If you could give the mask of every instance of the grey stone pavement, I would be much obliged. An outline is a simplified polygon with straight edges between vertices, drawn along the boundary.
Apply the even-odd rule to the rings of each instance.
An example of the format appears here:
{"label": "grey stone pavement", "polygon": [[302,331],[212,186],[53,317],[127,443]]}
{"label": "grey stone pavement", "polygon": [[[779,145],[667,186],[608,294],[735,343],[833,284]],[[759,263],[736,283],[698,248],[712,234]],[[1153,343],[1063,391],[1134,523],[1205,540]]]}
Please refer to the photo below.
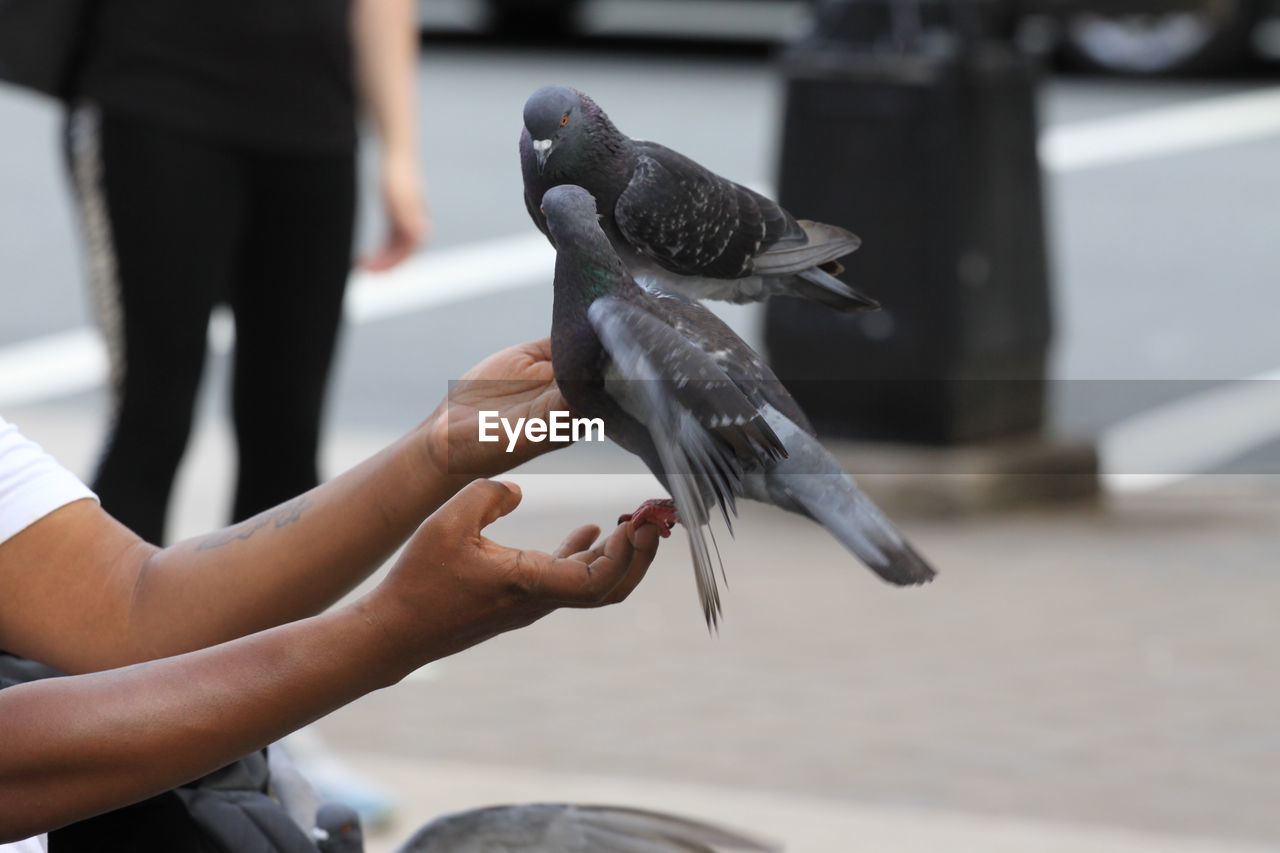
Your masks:
{"label": "grey stone pavement", "polygon": [[[760,508],[746,508],[736,541],[720,537],[729,577],[724,628],[712,638],[701,622],[682,533],[676,532],[642,586],[626,604],[602,611],[557,613],[531,628],[450,658],[326,718],[316,728],[341,757],[399,799],[397,823],[370,843],[375,853],[440,812],[498,802],[567,799],[644,805],[731,823],[783,841],[794,851],[1280,851],[1280,622],[1277,618],[1280,491],[1264,478],[1219,477],[1093,506],[953,518],[903,517],[900,522],[942,573],[929,588],[888,589],[806,521]],[[490,529],[494,539],[549,549],[578,522],[602,523],[658,488],[648,477],[524,475],[525,506]],[[177,533],[193,533],[219,524],[227,497],[227,436],[205,424],[179,484]],[[85,470],[97,438],[78,408],[46,405],[5,413],[74,468]],[[330,441],[330,470],[352,464],[393,436],[344,430]]]}

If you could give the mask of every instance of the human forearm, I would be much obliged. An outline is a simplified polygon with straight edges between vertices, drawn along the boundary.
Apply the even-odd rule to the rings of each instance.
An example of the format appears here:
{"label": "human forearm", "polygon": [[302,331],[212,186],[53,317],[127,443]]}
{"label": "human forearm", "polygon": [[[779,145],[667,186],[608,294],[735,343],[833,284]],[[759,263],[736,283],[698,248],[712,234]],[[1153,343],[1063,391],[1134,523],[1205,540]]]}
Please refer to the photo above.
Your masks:
{"label": "human forearm", "polygon": [[402,440],[344,474],[291,501],[240,524],[161,549],[148,546],[88,502],[60,511],[5,547],[18,574],[7,588],[12,605],[0,613],[0,646],[71,673],[98,671],[191,651],[318,613],[366,578],[398,548],[423,519],[450,497],[462,483],[442,475],[427,449],[434,416]]}
{"label": "human forearm", "polygon": [[237,525],[184,541],[154,554],[142,565],[130,608],[128,657],[112,664],[129,663],[197,649],[318,613],[342,597],[381,566],[429,514],[447,500],[460,485],[441,475],[429,461],[422,428],[349,471],[295,499]]}
{"label": "human forearm", "polygon": [[223,765],[365,693],[393,683],[418,666],[532,622],[561,606],[594,607],[621,601],[640,582],[657,549],[657,528],[622,526],[593,547],[598,531],[588,526],[572,532],[554,555],[506,548],[483,537],[482,529],[520,503],[518,490],[484,480],[471,485],[417,529],[385,580],[357,601],[340,609],[199,651],[118,670],[33,683],[0,691],[0,841],[25,836],[153,795]]}
{"label": "human forearm", "polygon": [[493,408],[513,417],[541,417],[564,404],[553,382],[546,339],[503,350],[465,374],[433,415],[395,446],[296,501],[232,528],[162,550],[146,544],[87,499],[56,510],[0,547],[0,647],[69,672],[84,672],[126,665],[217,643],[318,612],[369,575],[404,540],[418,522],[476,476],[496,475],[555,446],[522,442],[513,453],[477,441],[476,411]]}
{"label": "human forearm", "polygon": [[368,605],[360,604],[198,652],[118,670],[33,683],[0,692],[0,841],[19,838],[148,797],[218,768],[361,695],[396,681],[421,661],[371,616]]}
{"label": "human forearm", "polygon": [[360,265],[372,271],[386,271],[400,264],[427,239],[430,229],[423,178],[418,163],[415,99],[417,36],[415,0],[356,0],[353,12],[353,31],[359,79],[366,107],[377,128],[382,150],[380,186],[388,233],[381,245],[364,256]]}
{"label": "human forearm", "polygon": [[414,2],[410,0],[356,0],[353,9],[353,36],[360,87],[367,107],[377,127],[385,156],[416,158],[415,99],[415,68],[417,49],[417,34]]}

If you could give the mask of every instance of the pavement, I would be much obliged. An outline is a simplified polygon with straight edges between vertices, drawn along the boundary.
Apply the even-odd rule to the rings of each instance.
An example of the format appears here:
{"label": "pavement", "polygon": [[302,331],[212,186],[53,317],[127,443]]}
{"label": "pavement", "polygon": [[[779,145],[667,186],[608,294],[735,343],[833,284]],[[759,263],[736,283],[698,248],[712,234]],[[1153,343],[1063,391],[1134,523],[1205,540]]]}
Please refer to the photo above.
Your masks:
{"label": "pavement", "polygon": [[[762,508],[746,507],[736,540],[720,537],[729,581],[723,630],[710,637],[699,615],[687,555],[678,532],[628,603],[603,611],[557,613],[532,627],[443,661],[329,716],[314,728],[341,757],[399,799],[397,822],[371,840],[370,853],[389,849],[422,822],[443,812],[498,802],[565,799],[643,805],[727,823],[784,841],[792,851],[1206,851],[1280,851],[1280,703],[1277,550],[1280,495],[1270,477],[1214,476],[1089,507],[950,518],[902,517],[901,525],[942,572],[928,588],[902,590],[885,587],[806,521]],[[498,541],[549,549],[577,523],[602,522],[658,488],[646,475],[517,475],[527,494],[524,507],[490,529]],[[228,499],[229,439],[221,428],[205,423],[179,481],[175,535],[182,536],[219,525]],[[95,428],[74,407],[49,404],[6,413],[77,471],[86,472],[96,445]],[[337,471],[379,448],[392,434],[343,429],[330,436],[326,461]]]}

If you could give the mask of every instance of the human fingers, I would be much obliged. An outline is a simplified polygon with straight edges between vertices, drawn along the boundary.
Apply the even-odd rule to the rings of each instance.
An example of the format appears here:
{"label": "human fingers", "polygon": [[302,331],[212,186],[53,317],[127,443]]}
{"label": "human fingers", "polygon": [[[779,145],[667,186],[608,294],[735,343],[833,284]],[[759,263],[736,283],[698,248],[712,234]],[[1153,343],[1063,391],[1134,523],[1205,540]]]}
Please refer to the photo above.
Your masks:
{"label": "human fingers", "polygon": [[628,597],[644,578],[657,554],[664,532],[661,526],[654,524],[646,524],[636,527],[630,523],[619,526],[624,529],[632,548],[631,564],[623,578],[610,595],[611,601],[621,601]]}
{"label": "human fingers", "polygon": [[458,529],[463,535],[479,536],[482,530],[499,518],[508,514],[520,504],[523,497],[519,487],[512,483],[483,479],[477,479],[466,485],[436,513],[443,522]]}
{"label": "human fingers", "polygon": [[661,539],[661,529],[655,524],[645,524],[636,529],[630,522],[618,526],[605,542],[601,559],[627,560],[621,579],[606,596],[602,604],[610,604],[624,601],[644,578],[656,555]]}
{"label": "human fingers", "polygon": [[559,547],[553,552],[553,556],[557,558],[569,557],[578,553],[587,551],[599,536],[600,528],[594,525],[585,525],[570,533]]}
{"label": "human fingers", "polygon": [[551,342],[549,337],[545,337],[534,341],[527,342],[517,346],[518,350],[527,355],[536,362],[550,361],[552,357]]}
{"label": "human fingers", "polygon": [[657,552],[658,531],[648,524],[633,533],[628,525],[620,525],[608,538],[591,550],[580,552],[570,557],[557,559],[540,567],[539,594],[569,606],[592,607],[621,601],[639,584]]}
{"label": "human fingers", "polygon": [[396,230],[392,230],[380,248],[365,255],[360,262],[360,267],[372,272],[384,272],[393,268],[403,261],[411,252],[414,246],[409,242]]}

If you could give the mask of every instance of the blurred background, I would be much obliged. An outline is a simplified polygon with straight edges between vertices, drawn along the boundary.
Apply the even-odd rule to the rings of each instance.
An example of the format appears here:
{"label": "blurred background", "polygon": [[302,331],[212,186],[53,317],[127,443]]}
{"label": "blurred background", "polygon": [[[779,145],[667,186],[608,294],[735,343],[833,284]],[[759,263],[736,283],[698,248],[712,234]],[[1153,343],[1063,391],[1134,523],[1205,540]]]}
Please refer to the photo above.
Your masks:
{"label": "blurred background", "polygon": [[[883,589],[805,521],[747,507],[736,539],[719,542],[731,580],[722,634],[707,638],[678,532],[643,588],[621,609],[566,614],[437,664],[322,721],[316,728],[339,756],[397,804],[373,851],[441,811],[503,801],[572,799],[652,806],[732,823],[788,842],[793,851],[1243,851],[1280,849],[1280,689],[1277,465],[1280,461],[1280,289],[1280,9],[1252,0],[1069,3],[1045,0],[995,28],[1043,73],[1033,94],[1039,128],[1010,126],[1040,161],[1045,269],[1012,285],[1042,290],[1048,305],[1043,422],[1006,434],[916,446],[830,437],[942,573],[924,590]],[[787,105],[798,54],[816,46],[812,4],[765,0],[423,0],[419,135],[436,227],[432,244],[398,271],[354,277],[327,419],[326,472],[335,474],[419,422],[465,369],[497,348],[548,333],[553,255],[524,212],[516,148],[523,100],[540,85],[562,83],[586,90],[627,134],[663,142],[730,178],[782,197],[795,215],[816,218],[799,180],[788,186],[784,139],[821,140],[835,126]],[[87,478],[103,432],[105,359],[90,320],[70,200],[58,159],[59,109],[35,96],[0,90],[0,412]],[[518,476],[527,505],[493,530],[497,539],[550,549],[573,524],[605,521],[661,490],[637,463],[600,448],[576,448]],[[226,384],[230,320],[216,315],[199,427],[181,474],[171,537],[224,524],[231,480]],[[858,274],[886,245],[927,254],[935,234],[892,220],[840,222],[865,236],[888,229],[849,260],[850,276],[904,328],[891,285]],[[764,308],[716,308],[754,346],[766,348]],[[771,345],[808,334],[840,350],[843,339],[789,317]],[[381,226],[372,191],[363,203],[361,242],[372,244]],[[864,348],[895,335],[883,320],[859,320]],[[970,200],[938,190],[936,204],[964,212]],[[979,498],[933,501],[964,484]],[[1028,433],[1042,451],[1024,468]],[[912,50],[931,50],[927,22]],[[1013,499],[987,499],[992,480]]]}

